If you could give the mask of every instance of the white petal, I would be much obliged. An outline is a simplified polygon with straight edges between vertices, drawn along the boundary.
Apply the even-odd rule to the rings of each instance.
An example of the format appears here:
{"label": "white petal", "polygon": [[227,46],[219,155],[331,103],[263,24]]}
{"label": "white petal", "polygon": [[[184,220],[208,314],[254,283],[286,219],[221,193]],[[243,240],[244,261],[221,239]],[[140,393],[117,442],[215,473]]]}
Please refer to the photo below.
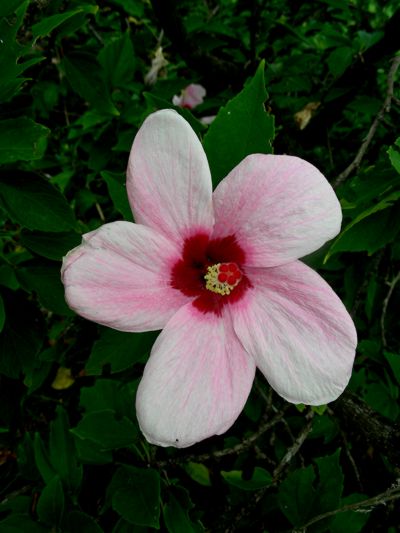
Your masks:
{"label": "white petal", "polygon": [[314,271],[299,261],[278,267],[262,269],[250,268],[245,271],[253,286],[231,310],[235,331],[247,351],[253,355],[257,365],[274,389],[289,402],[321,405],[334,400],[342,393],[350,378],[354,359],[357,340],[356,332],[351,318],[341,301],[326,282]]}
{"label": "white petal", "polygon": [[66,300],[69,306],[83,317],[93,321],[119,330],[137,332],[161,329],[181,306],[190,300],[180,292],[170,286],[170,270],[179,258],[179,253],[175,245],[153,230],[141,225],[121,221],[103,225],[99,229],[84,236],[82,244],[73,250],[64,258],[62,272]]}
{"label": "white petal", "polygon": [[255,154],[247,157],[219,184],[213,195],[216,220],[214,238],[234,234],[246,254],[247,265],[265,267],[276,266],[307,255],[335,236],[339,233],[342,216],[340,205],[332,188],[326,179],[313,165],[297,157]]}
{"label": "white petal", "polygon": [[177,243],[182,243],[185,238],[198,231],[209,233],[213,226],[212,190],[210,170],[202,145],[189,124],[177,113],[171,110],[162,110],[151,115],[147,118],[135,137],[128,164],[127,179],[128,197],[137,222],[152,227]]}
{"label": "white petal", "polygon": [[154,346],[138,390],[136,403],[138,419],[141,429],[149,442],[163,446],[186,447],[213,435],[222,433],[229,429],[241,412],[250,392],[255,372],[255,363],[245,351],[234,333],[229,319],[210,313],[202,313],[189,304],[177,312],[161,333]]}

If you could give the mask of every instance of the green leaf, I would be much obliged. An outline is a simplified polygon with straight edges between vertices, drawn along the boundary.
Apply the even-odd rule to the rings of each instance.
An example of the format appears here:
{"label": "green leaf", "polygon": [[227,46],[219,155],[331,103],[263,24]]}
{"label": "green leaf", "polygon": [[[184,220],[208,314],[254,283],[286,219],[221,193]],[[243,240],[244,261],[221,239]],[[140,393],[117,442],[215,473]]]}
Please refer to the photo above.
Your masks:
{"label": "green leaf", "polygon": [[[364,396],[365,401],[376,411],[390,420],[395,421],[400,413],[400,409],[397,398],[393,397],[390,388],[385,383],[379,382],[375,382],[373,383],[368,383],[366,389]],[[396,386],[396,392],[399,390]]]}
{"label": "green leaf", "polygon": [[106,451],[101,449],[99,445],[91,440],[79,438],[77,435],[74,435],[75,439],[75,444],[77,452],[77,456],[80,462],[86,464],[99,465],[111,463],[113,461],[113,457],[112,452],[108,450]]}
{"label": "green leaf", "polygon": [[51,463],[48,453],[40,436],[39,433],[35,433],[34,442],[34,451],[35,461],[39,471],[42,477],[46,484],[49,484],[56,475],[56,471]]}
{"label": "green leaf", "polygon": [[86,373],[90,375],[101,375],[104,365],[109,364],[111,367],[111,372],[118,372],[129,368],[136,363],[145,362],[158,333],[151,332],[141,333],[131,333],[121,332],[107,328],[102,328],[99,340],[94,345],[88,361],[86,365]]}
{"label": "green leaf", "polygon": [[117,211],[123,216],[125,220],[133,222],[133,217],[132,210],[129,203],[126,188],[125,179],[124,174],[120,180],[121,174],[119,174],[107,171],[104,171],[100,173],[107,185],[108,191],[111,198],[114,206]]}
{"label": "green leaf", "polygon": [[103,533],[102,529],[91,516],[87,514],[80,511],[75,510],[68,513],[66,529],[66,533],[76,533],[80,532],[85,533]]}
{"label": "green leaf", "polygon": [[193,527],[193,524],[189,517],[187,508],[186,510],[170,490],[169,492],[168,498],[163,507],[163,516],[165,524],[169,533],[195,533],[199,530]]}
{"label": "green leaf", "polygon": [[0,175],[0,197],[5,209],[14,221],[31,230],[35,230],[55,232],[64,232],[73,229],[76,224],[73,213],[63,195],[53,186],[47,181],[34,174],[18,171],[13,171],[13,173],[8,175],[4,172]]}
{"label": "green leaf", "polygon": [[387,151],[390,161],[392,165],[399,174],[400,172],[400,153],[398,149],[396,149],[400,147],[400,139],[399,137],[396,141],[394,146],[390,147]]}
{"label": "green leaf", "polygon": [[58,475],[69,491],[75,493],[79,489],[82,479],[82,466],[78,464],[74,438],[69,430],[69,423],[65,409],[60,406],[57,409],[57,414],[56,419],[51,422],[50,427],[49,448],[50,460]]}
{"label": "green leaf", "polygon": [[262,488],[266,487],[270,485],[272,481],[272,477],[270,473],[264,469],[260,467],[255,467],[254,471],[250,479],[243,479],[243,472],[238,470],[226,471],[221,471],[221,474],[227,483],[243,490],[258,490]]}
{"label": "green leaf", "polygon": [[73,434],[82,439],[88,439],[98,444],[104,450],[110,450],[117,449],[129,446],[133,444],[137,438],[138,434],[138,428],[126,417],[117,419],[115,411],[108,409],[99,411],[91,412],[83,416],[83,417],[76,427],[71,430]]}
{"label": "green leaf", "polygon": [[335,253],[342,251],[366,251],[371,254],[390,242],[395,238],[399,230],[400,216],[396,201],[400,198],[400,190],[389,195],[376,204],[365,210],[360,214],[350,223],[345,228],[331,246],[324,260],[324,264]]}
{"label": "green leaf", "polygon": [[336,77],[340,77],[347,69],[351,65],[353,58],[353,52],[352,48],[346,46],[342,47],[339,47],[332,51],[328,57],[327,61],[328,67],[331,73]]}
{"label": "green leaf", "polygon": [[13,119],[9,119],[0,121],[0,164],[4,164],[22,160],[29,161],[42,158],[47,146],[47,139],[50,133],[49,129],[35,122],[29,118],[23,117]]}
{"label": "green leaf", "polygon": [[22,230],[20,237],[21,239],[21,244],[37,254],[43,257],[53,260],[61,260],[67,253],[69,251],[80,244],[82,239],[80,234],[73,232],[40,232],[36,231]]}
{"label": "green leaf", "polygon": [[389,364],[398,383],[400,384],[400,355],[398,354],[387,352],[385,350],[384,355]]}
{"label": "green leaf", "polygon": [[103,68],[105,73],[105,78],[109,88],[119,87],[123,87],[129,83],[133,78],[136,67],[136,63],[133,46],[130,35],[127,31],[122,36],[106,45],[100,52],[98,56],[98,61]]}
{"label": "green leaf", "polygon": [[195,481],[201,485],[206,486],[211,486],[210,473],[209,469],[203,464],[190,461],[186,464],[184,466],[186,473]]}
{"label": "green leaf", "polygon": [[319,482],[317,488],[315,503],[315,514],[319,514],[336,509],[339,505],[343,489],[344,477],[340,464],[340,449],[337,449],[332,455],[319,458],[315,460],[319,473]]}
{"label": "green leaf", "polygon": [[117,471],[118,477],[118,485],[112,495],[112,507],[117,512],[126,520],[132,524],[153,527],[159,530],[160,500],[160,477],[158,472],[152,469],[146,469],[124,466]]}
{"label": "green leaf", "polygon": [[274,118],[265,111],[264,103],[268,96],[265,88],[264,71],[264,61],[259,67],[254,77],[236,97],[229,101],[227,105],[220,110],[217,116],[210,126],[204,138],[204,146],[210,166],[214,187],[218,184],[233,168],[249,154],[258,153],[272,153],[272,141],[274,137]]}
{"label": "green leaf", "polygon": [[61,25],[61,24],[75,15],[82,12],[94,14],[98,11],[98,6],[85,5],[77,9],[72,10],[50,16],[45,18],[32,26],[32,34],[35,39],[45,36],[52,32],[56,28]]}
{"label": "green leaf", "polygon": [[286,479],[280,485],[278,493],[278,501],[280,509],[283,513],[294,526],[300,526],[305,523],[310,516],[314,503],[316,497],[316,493],[313,487],[313,483],[315,479],[315,475],[312,465],[308,467],[296,470],[288,475]]}
{"label": "green leaf", "polygon": [[[366,512],[346,511],[348,512],[337,513],[329,525],[329,529],[330,533],[358,533],[362,531],[370,516],[370,513]],[[367,496],[362,494],[354,493],[342,499],[339,506],[342,507],[367,499]]]}
{"label": "green leaf", "polygon": [[113,104],[104,81],[104,74],[101,67],[98,63],[96,57],[86,52],[75,52],[64,58],[62,64],[69,82],[74,90],[95,109],[102,113],[117,116],[120,114]]}
{"label": "green leaf", "polygon": [[37,507],[37,511],[40,521],[51,526],[58,527],[63,519],[65,501],[64,493],[61,481],[59,477],[55,476],[46,486],[43,490],[40,496]]}
{"label": "green leaf", "polygon": [[98,411],[105,409],[112,409],[120,417],[126,416],[134,422],[136,419],[134,407],[134,398],[136,390],[136,382],[131,382],[126,384],[116,380],[106,379],[97,379],[95,385],[91,387],[86,387],[81,390],[80,404],[87,412]]}
{"label": "green leaf", "polygon": [[17,277],[22,286],[29,292],[35,291],[43,307],[57,314],[65,316],[74,316],[74,312],[69,308],[65,302],[64,295],[64,288],[61,281],[60,272],[60,266],[53,264],[39,264],[32,261],[28,264],[20,268],[17,272]]}

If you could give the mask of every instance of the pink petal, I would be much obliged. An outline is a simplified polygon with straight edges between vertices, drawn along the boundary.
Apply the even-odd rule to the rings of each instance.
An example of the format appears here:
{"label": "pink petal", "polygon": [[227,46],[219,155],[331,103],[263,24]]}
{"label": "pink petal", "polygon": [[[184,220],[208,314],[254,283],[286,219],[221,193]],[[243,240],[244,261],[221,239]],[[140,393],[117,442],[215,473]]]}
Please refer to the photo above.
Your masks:
{"label": "pink petal", "polygon": [[317,249],[339,232],[342,217],[340,205],[332,188],[326,179],[313,165],[297,157],[255,154],[247,157],[220,183],[214,193],[214,201],[216,224],[214,237],[221,237],[235,233],[240,246],[246,250],[246,263],[252,266],[276,266],[304,256]]}
{"label": "pink petal", "polygon": [[129,160],[127,174],[127,187],[129,200],[137,222],[152,227],[177,243],[182,243],[184,238],[197,231],[209,233],[213,225],[212,191],[210,171],[205,153],[199,140],[187,122],[177,112],[170,110],[163,110],[152,114],[147,118],[135,137]]}
{"label": "pink petal", "polygon": [[141,225],[121,221],[107,224],[84,236],[82,244],[68,253],[63,262],[62,277],[65,288],[65,295],[68,305],[80,315],[95,322],[123,331],[135,332],[157,330],[162,328],[179,308],[190,300],[181,293],[170,286],[170,272],[179,255],[175,245],[153,230]]}
{"label": "pink petal", "polygon": [[357,341],[356,332],[351,318],[341,301],[326,282],[314,271],[299,261],[269,269],[248,268],[245,272],[253,285],[253,289],[249,289],[239,303],[231,308],[235,332],[248,352],[253,355],[257,365],[274,389],[287,400],[293,403],[303,403],[313,405],[321,405],[334,400],[342,393],[350,378]]}
{"label": "pink petal", "polygon": [[216,434],[221,434],[231,427],[239,415],[250,392],[255,372],[255,365],[252,359],[244,350],[233,331],[230,320],[213,314],[204,314],[197,310],[190,303],[180,309],[169,322],[158,338],[154,346],[137,393],[136,407],[140,427],[149,442],[163,446],[186,447]]}

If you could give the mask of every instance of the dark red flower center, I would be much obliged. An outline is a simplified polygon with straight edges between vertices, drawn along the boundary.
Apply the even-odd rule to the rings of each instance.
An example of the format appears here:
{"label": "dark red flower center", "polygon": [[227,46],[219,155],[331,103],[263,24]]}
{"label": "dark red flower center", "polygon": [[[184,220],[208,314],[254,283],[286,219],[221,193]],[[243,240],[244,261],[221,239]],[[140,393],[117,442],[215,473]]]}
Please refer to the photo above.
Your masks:
{"label": "dark red flower center", "polygon": [[245,253],[238,244],[234,235],[218,239],[210,239],[207,234],[199,233],[185,240],[183,247],[181,259],[173,266],[171,273],[171,285],[188,296],[194,297],[193,305],[203,312],[213,312],[220,315],[222,307],[227,303],[237,301],[242,298],[243,294],[251,284],[243,272],[243,266],[245,262]]}

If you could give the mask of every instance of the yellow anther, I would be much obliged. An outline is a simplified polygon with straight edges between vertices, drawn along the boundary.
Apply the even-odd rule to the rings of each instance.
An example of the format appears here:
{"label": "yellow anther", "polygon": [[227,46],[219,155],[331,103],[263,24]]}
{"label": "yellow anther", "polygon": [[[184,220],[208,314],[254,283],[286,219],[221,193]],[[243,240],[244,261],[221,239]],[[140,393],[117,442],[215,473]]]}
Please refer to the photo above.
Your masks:
{"label": "yellow anther", "polygon": [[242,274],[235,263],[218,263],[207,268],[207,272],[204,277],[206,281],[206,289],[207,289],[217,294],[224,295],[229,295],[234,288],[238,285],[242,277]]}

